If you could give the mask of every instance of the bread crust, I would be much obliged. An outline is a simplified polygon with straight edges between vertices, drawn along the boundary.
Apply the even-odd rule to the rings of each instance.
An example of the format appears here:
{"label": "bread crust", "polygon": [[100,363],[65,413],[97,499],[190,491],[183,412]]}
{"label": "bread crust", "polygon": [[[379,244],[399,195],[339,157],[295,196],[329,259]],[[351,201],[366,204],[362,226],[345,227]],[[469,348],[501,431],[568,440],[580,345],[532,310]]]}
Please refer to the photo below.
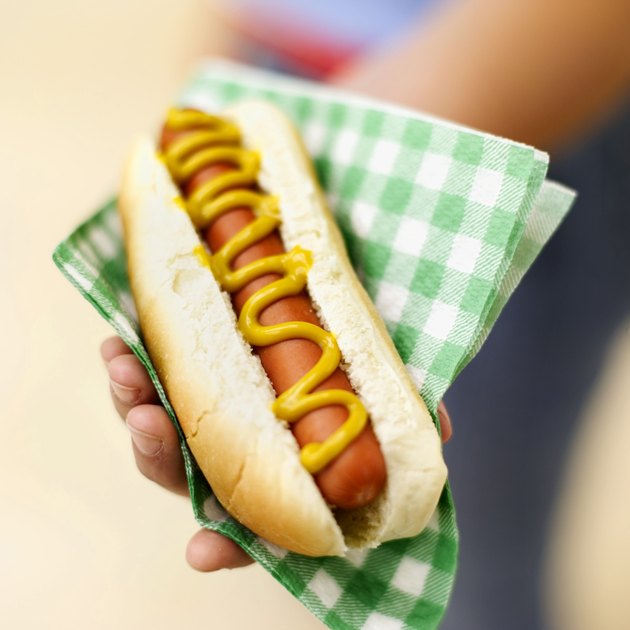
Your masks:
{"label": "bread crust", "polygon": [[350,382],[368,411],[387,464],[388,482],[380,497],[367,508],[331,513],[309,473],[300,464],[298,447],[290,431],[269,410],[275,394],[260,362],[238,331],[230,300],[193,252],[201,241],[178,201],[179,194],[150,139],[138,140],[125,169],[119,202],[127,246],[129,276],[145,342],[195,458],[219,500],[234,517],[261,536],[282,547],[308,555],[343,555],[348,546],[373,546],[385,540],[415,535],[423,529],[436,506],[446,478],[439,435],[423,402],[399,358],[384,325],[352,269],[339,232],[313,175],[312,166],[293,128],[281,112],[265,103],[251,102],[238,105],[224,112],[239,125],[245,146],[255,149],[261,156],[260,185],[279,198],[282,217],[281,235],[287,249],[299,244],[313,253],[314,260],[306,285],[323,324],[336,335]]}

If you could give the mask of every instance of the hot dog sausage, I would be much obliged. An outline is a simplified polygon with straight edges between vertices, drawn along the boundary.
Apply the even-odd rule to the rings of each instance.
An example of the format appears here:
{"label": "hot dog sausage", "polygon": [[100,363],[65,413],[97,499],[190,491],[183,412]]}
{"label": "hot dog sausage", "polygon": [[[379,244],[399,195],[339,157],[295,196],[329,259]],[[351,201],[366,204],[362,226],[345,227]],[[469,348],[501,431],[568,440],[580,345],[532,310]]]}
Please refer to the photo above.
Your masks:
{"label": "hot dog sausage", "polygon": [[[373,501],[385,485],[386,473],[384,458],[369,422],[360,435],[336,458],[313,477],[328,504],[347,509],[360,507]],[[284,392],[314,366],[321,354],[319,347],[306,339],[292,339],[268,346],[254,348],[277,394]],[[289,425],[300,447],[314,441],[322,442],[347,419],[347,410],[340,406],[330,405],[312,411]],[[282,298],[266,308],[260,316],[261,325],[269,325],[287,321],[303,321],[321,326],[309,296],[304,292],[299,295]],[[216,251],[246,225],[254,220],[254,213],[248,208],[236,208],[215,220],[205,231],[204,237],[212,252]],[[276,231],[242,252],[234,261],[233,265],[236,269],[261,258],[285,252],[279,233]],[[234,308],[238,315],[248,297],[262,287],[280,278],[278,274],[267,274],[251,282],[231,295]],[[234,168],[228,164],[217,164],[200,170],[184,184],[183,194],[186,198],[204,182]],[[339,389],[354,391],[343,370],[338,369],[316,389]],[[162,131],[160,146],[163,151],[176,139],[191,132],[190,130],[174,132],[166,127]]]}

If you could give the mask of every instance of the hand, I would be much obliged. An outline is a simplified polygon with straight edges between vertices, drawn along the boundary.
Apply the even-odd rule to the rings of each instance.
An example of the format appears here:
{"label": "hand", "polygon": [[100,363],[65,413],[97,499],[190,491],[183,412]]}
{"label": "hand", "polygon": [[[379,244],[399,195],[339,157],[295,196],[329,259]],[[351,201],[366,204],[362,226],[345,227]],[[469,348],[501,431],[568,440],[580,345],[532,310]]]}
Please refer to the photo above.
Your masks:
{"label": "hand", "polygon": [[[126,422],[130,432],[135,460],[140,471],[149,479],[177,494],[188,495],[188,488],[183,459],[177,433],[165,410],[161,405],[156,391],[146,371],[139,360],[119,337],[112,337],[105,340],[101,347],[101,354],[108,369],[112,399],[119,414]],[[187,547],[186,558],[191,567],[199,571],[208,572],[224,568],[236,568],[252,563],[252,559],[235,543],[221,535],[206,529],[201,529],[190,540]],[[443,442],[448,441],[452,435],[451,421],[442,401],[438,409]]]}
{"label": "hand", "polygon": [[[165,410],[161,405],[156,391],[146,371],[139,360],[119,337],[112,337],[105,340],[101,347],[101,354],[108,369],[112,399],[119,414],[126,423],[131,435],[133,452],[139,470],[149,479],[177,494],[188,495],[188,488],[184,464],[177,433]],[[191,567],[199,571],[208,572],[224,568],[234,568],[252,564],[252,560],[237,544],[217,533],[206,529],[201,529],[189,541],[186,552],[186,558]]]}

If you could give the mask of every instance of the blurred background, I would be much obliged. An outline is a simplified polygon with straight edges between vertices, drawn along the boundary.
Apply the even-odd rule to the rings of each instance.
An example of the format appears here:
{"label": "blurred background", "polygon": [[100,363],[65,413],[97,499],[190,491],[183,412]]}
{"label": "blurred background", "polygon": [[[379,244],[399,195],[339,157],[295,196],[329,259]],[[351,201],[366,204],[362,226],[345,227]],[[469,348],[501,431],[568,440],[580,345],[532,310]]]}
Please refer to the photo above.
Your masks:
{"label": "blurred background", "polygon": [[323,627],[269,575],[257,567],[211,575],[195,573],[184,561],[185,544],[197,529],[188,500],[171,495],[144,479],[135,468],[127,429],[113,411],[98,345],[112,331],[57,271],[50,259],[54,246],[116,190],[122,159],[137,131],[154,129],[198,57],[220,46],[223,36],[205,4],[196,0],[109,1],[101,3],[64,0],[53,2],[27,0],[23,3],[2,3],[0,18],[1,115],[0,188],[2,324],[5,361],[1,368],[0,387],[4,407],[3,438],[0,442],[0,627],[21,629],[190,628],[318,628]]}
{"label": "blurred background", "polygon": [[[111,332],[54,267],[50,257],[54,246],[116,190],[121,161],[133,135],[154,128],[200,56],[222,54],[329,80],[551,149],[559,158],[554,176],[583,192],[581,202],[517,294],[481,354],[448,397],[456,435],[446,451],[462,529],[461,571],[444,628],[470,630],[556,628],[560,630],[622,630],[630,627],[630,508],[628,500],[630,428],[630,290],[627,238],[630,128],[623,113],[630,55],[617,35],[618,9],[600,10],[610,20],[577,18],[557,2],[571,28],[563,35],[545,26],[557,16],[535,14],[530,25],[538,43],[514,61],[516,69],[496,63],[497,51],[527,35],[509,33],[513,20],[526,29],[527,15],[503,13],[502,3],[461,1],[466,11],[439,11],[429,2],[365,3],[299,14],[296,3],[240,0],[220,7],[208,0],[111,0],[107,3],[31,0],[16,3],[0,0],[0,173],[0,228],[5,362],[0,369],[0,394],[4,403],[4,438],[0,443],[0,625],[7,628],[320,628],[324,627],[258,566],[203,576],[186,566],[183,549],[196,527],[189,504],[149,483],[135,469],[126,428],[113,411],[97,346]],[[393,81],[391,52],[424,61],[404,66],[406,82]],[[544,42],[552,43],[560,68],[546,74],[538,57],[550,54]],[[469,58],[478,53],[479,63],[463,64],[452,51]],[[496,32],[496,48],[477,49]],[[472,37],[469,9],[480,20]],[[578,245],[566,245],[562,231],[574,235]]]}

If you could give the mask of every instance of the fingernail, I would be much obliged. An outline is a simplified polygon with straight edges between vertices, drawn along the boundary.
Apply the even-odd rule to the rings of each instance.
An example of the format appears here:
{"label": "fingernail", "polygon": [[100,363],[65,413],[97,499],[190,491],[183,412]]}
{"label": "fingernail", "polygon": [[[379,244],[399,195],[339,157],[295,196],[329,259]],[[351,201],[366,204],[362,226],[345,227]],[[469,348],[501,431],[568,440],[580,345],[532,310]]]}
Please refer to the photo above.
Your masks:
{"label": "fingernail", "polygon": [[113,392],[116,397],[123,403],[128,405],[132,405],[136,403],[139,399],[140,395],[140,390],[136,388],[132,388],[121,385],[110,379],[110,384]]}
{"label": "fingernail", "polygon": [[446,435],[446,439],[450,439],[452,435],[452,424],[450,416],[443,402],[440,402],[438,406],[437,411],[439,417],[442,425],[445,430]]}
{"label": "fingernail", "polygon": [[450,423],[450,415],[449,415],[443,402],[440,402],[437,409],[438,414],[443,421]]}
{"label": "fingernail", "polygon": [[133,442],[137,449],[145,456],[156,456],[162,449],[164,445],[163,441],[157,437],[138,430],[127,423],[131,436]]}

